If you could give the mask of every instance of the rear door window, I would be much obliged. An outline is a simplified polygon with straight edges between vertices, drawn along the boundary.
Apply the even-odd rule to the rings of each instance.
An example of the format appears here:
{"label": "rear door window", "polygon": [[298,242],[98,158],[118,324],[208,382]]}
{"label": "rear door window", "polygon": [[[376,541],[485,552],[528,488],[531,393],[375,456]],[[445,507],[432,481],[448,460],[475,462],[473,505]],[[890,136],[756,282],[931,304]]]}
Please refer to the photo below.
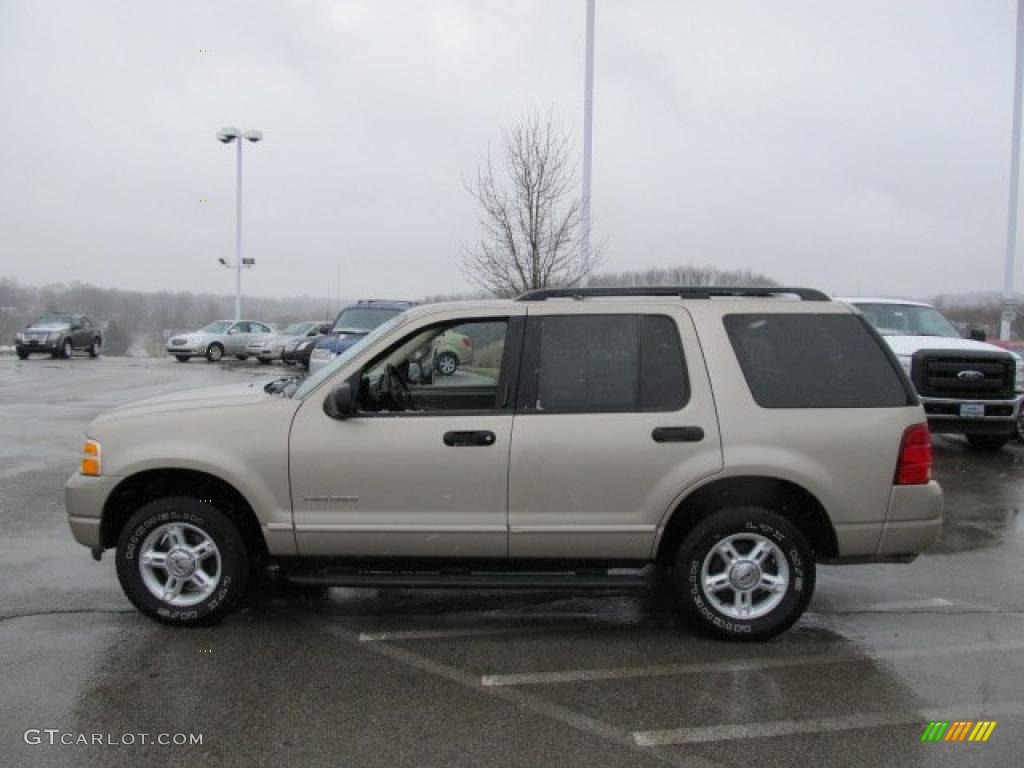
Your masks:
{"label": "rear door window", "polygon": [[612,314],[608,315],[556,315],[533,318],[529,321],[520,402],[520,410],[561,413],[668,411],[680,410],[690,397],[679,335],[674,322],[668,316]]}
{"label": "rear door window", "polygon": [[903,407],[913,402],[904,379],[883,346],[884,342],[858,316],[838,314],[773,314],[732,314],[724,317],[725,327],[755,401],[764,408],[852,408]]}

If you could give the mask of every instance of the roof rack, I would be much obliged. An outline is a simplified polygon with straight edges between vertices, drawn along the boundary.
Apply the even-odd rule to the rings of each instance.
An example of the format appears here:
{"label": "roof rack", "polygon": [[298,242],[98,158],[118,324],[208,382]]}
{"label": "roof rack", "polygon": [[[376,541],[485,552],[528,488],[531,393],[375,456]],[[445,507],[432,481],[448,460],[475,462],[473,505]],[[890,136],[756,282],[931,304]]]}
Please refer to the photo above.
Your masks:
{"label": "roof rack", "polygon": [[549,289],[537,289],[526,292],[517,297],[517,301],[529,302],[542,301],[554,298],[566,298],[581,299],[593,297],[640,296],[652,296],[675,297],[690,299],[706,299],[722,297],[771,297],[783,295],[793,295],[804,301],[831,301],[830,297],[818,290],[805,288],[783,287],[741,287],[719,286],[650,286],[642,287],[553,288]]}

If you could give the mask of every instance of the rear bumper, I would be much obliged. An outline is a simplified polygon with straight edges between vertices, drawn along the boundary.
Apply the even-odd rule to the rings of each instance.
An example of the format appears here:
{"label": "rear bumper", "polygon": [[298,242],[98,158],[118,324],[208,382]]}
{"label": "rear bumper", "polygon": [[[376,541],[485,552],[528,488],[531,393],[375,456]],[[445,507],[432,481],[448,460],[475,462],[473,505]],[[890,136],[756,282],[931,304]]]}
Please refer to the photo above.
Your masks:
{"label": "rear bumper", "polygon": [[65,506],[72,534],[76,541],[92,549],[101,548],[100,528],[104,506],[110,494],[122,478],[113,476],[106,476],[95,477],[82,475],[77,472],[70,476],[65,485]]}
{"label": "rear bumper", "polygon": [[939,484],[933,481],[925,485],[894,486],[890,501],[887,521],[883,527],[876,554],[883,557],[917,554],[931,547],[936,541],[942,528],[943,516],[943,493]]}

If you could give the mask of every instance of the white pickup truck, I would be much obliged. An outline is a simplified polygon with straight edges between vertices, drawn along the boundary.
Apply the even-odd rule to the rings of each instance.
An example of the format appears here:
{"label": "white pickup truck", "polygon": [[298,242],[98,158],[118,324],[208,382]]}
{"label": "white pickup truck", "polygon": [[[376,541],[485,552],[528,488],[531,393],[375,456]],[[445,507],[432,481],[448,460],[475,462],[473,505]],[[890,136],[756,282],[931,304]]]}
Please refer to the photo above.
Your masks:
{"label": "white pickup truck", "polygon": [[871,298],[840,298],[858,309],[864,317],[884,338],[911,379],[925,409],[931,432],[964,434],[972,447],[982,450],[998,451],[1016,434],[1022,394],[1024,390],[1024,362],[1019,355],[976,338],[963,338],[954,326],[932,305],[916,301]]}

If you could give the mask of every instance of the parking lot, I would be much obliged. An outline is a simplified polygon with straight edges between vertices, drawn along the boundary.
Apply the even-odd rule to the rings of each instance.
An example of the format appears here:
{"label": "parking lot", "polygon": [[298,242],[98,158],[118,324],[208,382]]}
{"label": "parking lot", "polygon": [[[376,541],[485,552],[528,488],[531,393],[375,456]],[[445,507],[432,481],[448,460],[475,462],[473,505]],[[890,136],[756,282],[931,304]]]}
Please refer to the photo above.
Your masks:
{"label": "parking lot", "polygon": [[[0,358],[0,685],[0,763],[23,765],[143,765],[155,760],[206,761],[227,765],[431,766],[814,765],[1019,765],[1024,708],[1024,449],[1017,443],[992,456],[970,452],[959,438],[935,439],[936,473],[946,492],[946,522],[939,546],[910,565],[822,567],[812,607],[794,629],[771,643],[746,645],[707,641],[679,622],[663,589],[641,594],[331,590],[327,598],[308,598],[277,589],[217,627],[199,630],[169,629],[138,615],[121,594],[110,553],[98,565],[72,540],[63,516],[63,483],[75,466],[85,426],[100,410],[152,393],[292,373],[235,361],[219,363],[76,357],[70,360]],[[26,729],[54,729],[75,734],[202,733],[201,746],[25,744]],[[987,743],[920,743],[929,720],[998,720]]]}

